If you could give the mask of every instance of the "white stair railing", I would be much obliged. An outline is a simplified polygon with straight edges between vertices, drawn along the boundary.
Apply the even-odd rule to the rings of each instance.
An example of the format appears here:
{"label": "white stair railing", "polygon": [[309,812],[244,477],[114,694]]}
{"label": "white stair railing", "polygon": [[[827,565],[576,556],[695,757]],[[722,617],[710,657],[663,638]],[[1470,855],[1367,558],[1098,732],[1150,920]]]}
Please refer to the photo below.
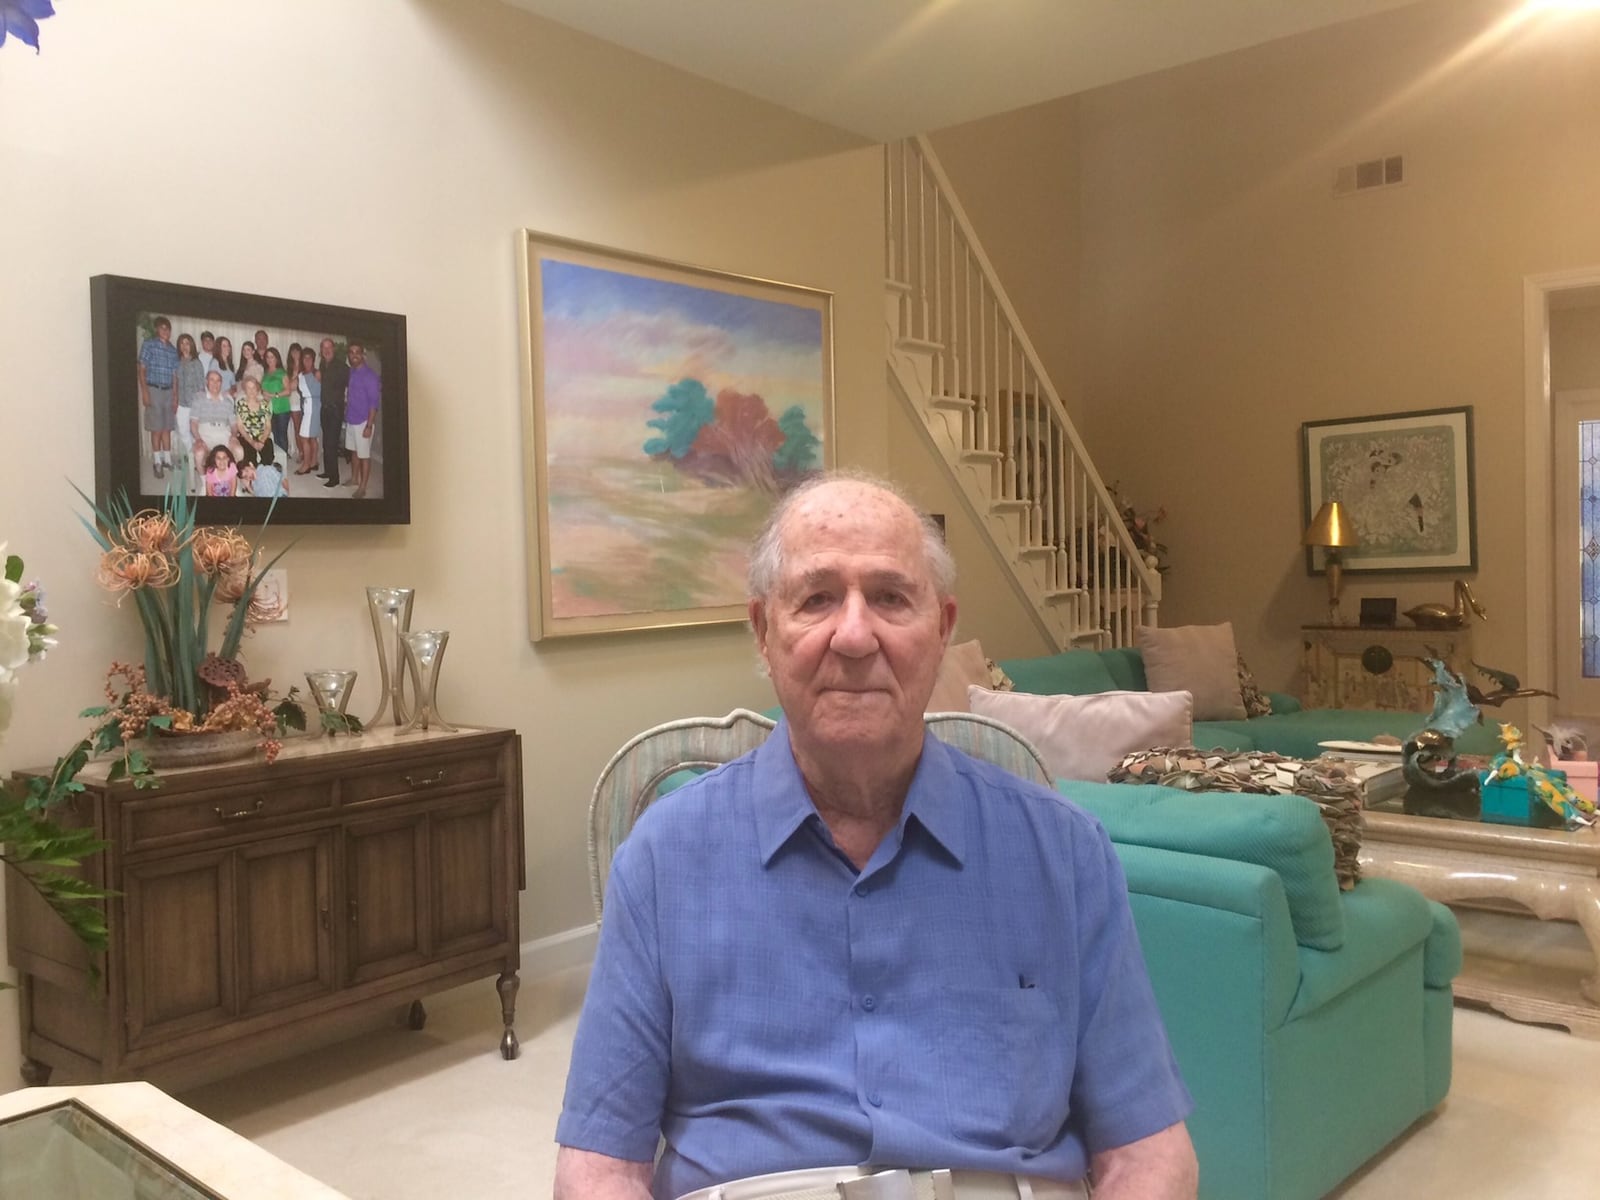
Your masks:
{"label": "white stair railing", "polygon": [[886,146],[886,276],[899,301],[899,343],[930,355],[928,409],[961,413],[959,458],[965,463],[989,465],[990,512],[1014,512],[1019,523],[1018,555],[1043,568],[1047,597],[1078,596],[1085,626],[1065,641],[1093,639],[1106,646],[1132,645],[1136,626],[1155,623],[1162,578],[1140,554],[1023,328],[927,139],[918,137]]}

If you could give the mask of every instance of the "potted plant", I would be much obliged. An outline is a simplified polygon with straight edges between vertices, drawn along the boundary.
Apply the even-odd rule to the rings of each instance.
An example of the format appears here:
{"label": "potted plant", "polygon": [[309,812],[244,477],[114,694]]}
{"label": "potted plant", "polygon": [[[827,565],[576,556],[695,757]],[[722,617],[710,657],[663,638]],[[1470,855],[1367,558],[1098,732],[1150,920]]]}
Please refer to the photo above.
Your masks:
{"label": "potted plant", "polygon": [[[261,552],[235,527],[196,527],[193,503],[181,490],[169,489],[159,510],[134,511],[123,493],[101,508],[80,491],[96,519],[82,521],[102,549],[96,582],[121,599],[132,598],[140,618],[145,640],[143,665],[113,663],[107,677],[107,704],[85,714],[102,720],[93,739],[95,751],[122,751],[110,778],[139,777],[160,765],[190,765],[246,756],[261,748],[270,762],[277,755],[285,728],[304,729],[304,714],[293,689],[273,708],[267,704],[269,680],[251,682],[237,654],[263,577],[288,548],[260,565]],[[233,605],[216,649],[208,648],[211,609],[217,603]]]}

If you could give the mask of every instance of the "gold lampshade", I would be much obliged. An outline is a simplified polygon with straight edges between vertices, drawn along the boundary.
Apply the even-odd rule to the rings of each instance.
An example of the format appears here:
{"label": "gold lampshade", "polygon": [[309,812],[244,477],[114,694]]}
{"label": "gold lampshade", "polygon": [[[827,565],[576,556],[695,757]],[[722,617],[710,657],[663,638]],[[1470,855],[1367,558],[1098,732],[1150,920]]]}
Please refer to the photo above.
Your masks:
{"label": "gold lampshade", "polygon": [[1356,532],[1348,514],[1338,501],[1327,501],[1322,504],[1303,536],[1303,544],[1309,547],[1326,548],[1325,569],[1328,587],[1329,623],[1335,625],[1342,624],[1339,608],[1342,585],[1342,549],[1353,547],[1359,544]]}
{"label": "gold lampshade", "polygon": [[1347,512],[1337,500],[1323,503],[1307,528],[1303,537],[1303,544],[1310,547],[1343,548],[1353,547],[1359,544],[1354,527]]}

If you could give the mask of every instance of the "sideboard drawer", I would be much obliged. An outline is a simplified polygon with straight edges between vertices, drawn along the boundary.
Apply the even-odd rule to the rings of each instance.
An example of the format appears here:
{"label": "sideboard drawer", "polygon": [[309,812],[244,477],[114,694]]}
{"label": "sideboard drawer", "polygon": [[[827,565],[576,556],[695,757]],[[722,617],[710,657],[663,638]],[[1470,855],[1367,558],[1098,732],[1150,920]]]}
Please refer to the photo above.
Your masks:
{"label": "sideboard drawer", "polygon": [[341,800],[347,805],[401,798],[469,785],[501,784],[501,758],[498,752],[485,752],[480,754],[443,759],[436,757],[409,765],[383,769],[346,777],[340,782]]}
{"label": "sideboard drawer", "polygon": [[272,823],[282,818],[333,809],[335,792],[332,781],[325,779],[276,787],[270,780],[231,791],[208,791],[183,797],[164,798],[158,795],[125,803],[122,807],[123,843],[129,853],[231,833],[244,824]]}

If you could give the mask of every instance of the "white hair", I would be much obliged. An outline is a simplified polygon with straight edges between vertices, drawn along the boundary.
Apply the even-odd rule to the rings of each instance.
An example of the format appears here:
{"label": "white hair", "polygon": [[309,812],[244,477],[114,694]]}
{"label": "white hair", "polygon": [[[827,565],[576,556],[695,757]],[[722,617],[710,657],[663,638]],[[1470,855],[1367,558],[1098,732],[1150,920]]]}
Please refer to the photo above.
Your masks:
{"label": "white hair", "polygon": [[788,491],[773,508],[753,542],[749,560],[747,583],[747,598],[766,603],[781,576],[783,568],[782,532],[785,522],[800,499],[821,487],[840,482],[854,483],[881,491],[903,503],[916,519],[921,530],[923,554],[938,596],[943,599],[953,594],[956,578],[956,565],[938,525],[894,482],[867,472],[854,469],[837,469],[811,475]]}

